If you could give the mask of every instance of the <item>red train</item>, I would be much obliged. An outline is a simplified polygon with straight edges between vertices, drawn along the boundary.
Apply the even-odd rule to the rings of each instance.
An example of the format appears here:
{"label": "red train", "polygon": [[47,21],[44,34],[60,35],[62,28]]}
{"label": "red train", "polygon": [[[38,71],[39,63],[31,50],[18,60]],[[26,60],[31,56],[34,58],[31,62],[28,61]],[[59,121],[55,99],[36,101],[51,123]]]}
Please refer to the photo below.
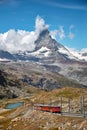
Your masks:
{"label": "red train", "polygon": [[57,113],[61,113],[61,107],[59,106],[46,105],[42,104],[36,104],[35,106],[34,104],[34,109],[37,110],[45,111],[48,112]]}

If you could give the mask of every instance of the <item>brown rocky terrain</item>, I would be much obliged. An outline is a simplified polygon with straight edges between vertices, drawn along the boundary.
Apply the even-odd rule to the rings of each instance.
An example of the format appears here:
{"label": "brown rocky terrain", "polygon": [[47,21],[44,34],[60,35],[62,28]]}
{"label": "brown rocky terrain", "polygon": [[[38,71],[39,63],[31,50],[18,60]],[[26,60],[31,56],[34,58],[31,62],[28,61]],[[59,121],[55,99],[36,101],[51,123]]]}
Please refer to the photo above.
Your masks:
{"label": "brown rocky terrain", "polygon": [[[76,117],[75,115],[71,116],[69,115],[65,115],[48,112],[38,111],[40,110],[34,110],[34,104],[41,103],[43,103],[43,99],[44,100],[44,104],[48,104],[55,105],[55,104],[60,106],[60,96],[62,96],[62,112],[68,112],[69,109],[68,102],[69,97],[71,101],[70,106],[70,113],[81,113],[80,99],[80,95],[81,97],[83,94],[85,101],[84,99],[85,114],[87,114],[87,90],[82,88],[75,88],[65,87],[67,88],[56,89],[49,91],[45,91],[34,88],[30,88],[32,89],[28,90],[34,94],[29,97],[24,98],[6,99],[0,101],[0,103],[2,108],[1,112],[0,110],[0,129],[3,130],[87,130],[87,120],[85,116],[84,118],[84,114],[80,117]],[[5,108],[7,104],[18,102],[19,102],[22,101],[24,102],[24,105],[18,108],[12,109],[2,109],[4,108]],[[51,98],[51,103],[50,101]]]}
{"label": "brown rocky terrain", "polygon": [[[87,113],[87,88],[74,80],[70,80],[63,76],[57,73],[50,71],[43,66],[37,63],[29,62],[25,64],[24,62],[9,62],[5,63],[1,63],[0,66],[0,118],[0,130],[87,130],[87,124],[86,117],[84,117],[84,110],[86,115]],[[67,115],[58,114],[40,111],[36,111],[33,106],[38,103],[43,104],[57,105],[61,106],[61,96],[62,98],[62,112],[68,112],[76,114],[82,114],[82,116],[77,118],[74,114],[73,116]],[[11,109],[7,109],[6,106],[9,104],[14,103],[17,102],[24,102],[24,105],[18,108]],[[81,104],[81,97],[84,97],[84,103]],[[70,105],[69,107],[69,103],[70,101]],[[81,106],[82,104],[82,108],[81,110]]]}
{"label": "brown rocky terrain", "polygon": [[74,80],[70,80],[67,78],[57,73],[53,72],[52,72],[48,70],[43,66],[37,63],[29,62],[25,64],[25,62],[9,62],[5,63],[1,63],[0,66],[0,95],[0,99],[7,98],[14,98],[19,97],[28,96],[32,93],[29,93],[29,89],[30,87],[34,87],[46,90],[47,91],[49,91],[55,88],[59,88],[58,89],[66,86],[73,87],[84,87],[84,86],[80,84],[76,81]]}
{"label": "brown rocky terrain", "polygon": [[23,129],[27,130],[31,129],[29,130],[82,130],[82,129],[86,130],[87,128],[87,120],[83,118],[67,117],[60,116],[56,114],[49,113],[37,111],[32,110],[28,113],[27,117],[17,118],[16,118],[9,123],[8,130],[12,130],[11,129],[15,130],[19,130]]}

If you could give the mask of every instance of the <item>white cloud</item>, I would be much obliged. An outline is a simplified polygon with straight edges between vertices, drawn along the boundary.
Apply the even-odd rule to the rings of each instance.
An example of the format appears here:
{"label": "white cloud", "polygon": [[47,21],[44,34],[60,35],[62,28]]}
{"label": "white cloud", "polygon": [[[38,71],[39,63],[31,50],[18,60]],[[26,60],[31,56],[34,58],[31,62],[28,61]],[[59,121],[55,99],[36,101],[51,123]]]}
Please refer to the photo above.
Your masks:
{"label": "white cloud", "polygon": [[3,34],[0,34],[0,49],[8,51],[12,53],[18,52],[19,50],[26,51],[27,50],[32,51],[34,48],[35,47],[34,42],[37,38],[39,36],[35,33],[37,32],[29,32],[21,30],[16,31],[12,29],[7,32]]}
{"label": "white cloud", "polygon": [[75,35],[71,32],[70,31],[68,37],[72,40],[73,39]]}
{"label": "white cloud", "polygon": [[79,10],[87,10],[87,5],[85,4],[86,5],[78,4],[79,2],[76,4],[72,4],[65,2],[67,3],[60,1],[61,2],[57,1],[56,2],[54,1],[46,0],[46,2],[45,3],[49,5],[49,6],[61,8],[66,9]]}
{"label": "white cloud", "polygon": [[75,28],[75,27],[72,23],[69,28],[70,30]]}
{"label": "white cloud", "polygon": [[71,24],[69,28],[69,31],[68,38],[72,40],[75,36],[74,32],[75,30],[74,31],[75,25]]}
{"label": "white cloud", "polygon": [[40,33],[42,31],[46,29],[48,29],[49,25],[46,25],[44,19],[39,16],[36,17],[35,28],[36,32]]}
{"label": "white cloud", "polygon": [[66,36],[65,37],[64,27],[63,26],[59,26],[58,35],[60,39],[64,39]]}
{"label": "white cloud", "polygon": [[63,26],[59,26],[59,29],[58,30],[54,30],[50,31],[50,34],[54,40],[55,38],[56,40],[56,36],[58,36],[60,39],[61,40],[65,39],[66,37],[65,33],[64,28]]}
{"label": "white cloud", "polygon": [[50,31],[50,34],[53,39],[56,39],[58,35],[59,39],[60,40],[64,40],[62,39],[68,38],[72,40],[75,36],[76,35],[72,32],[75,30],[73,30],[75,27],[72,23],[69,28],[69,31],[67,35],[66,33],[63,26],[59,26],[59,29],[58,30],[54,30]]}
{"label": "white cloud", "polygon": [[56,37],[58,34],[58,30],[54,30],[50,31],[50,34],[53,39],[56,39]]}
{"label": "white cloud", "polygon": [[12,53],[14,53],[20,51],[26,51],[26,50],[30,51],[34,50],[35,46],[34,42],[36,41],[38,37],[40,32],[46,29],[48,29],[48,25],[46,25],[44,19],[42,19],[42,18],[38,16],[39,17],[36,17],[35,27],[35,31],[31,31],[31,32],[23,30],[19,30],[15,31],[14,29],[10,29],[10,30],[2,34],[0,34],[0,49],[3,50],[8,51]]}

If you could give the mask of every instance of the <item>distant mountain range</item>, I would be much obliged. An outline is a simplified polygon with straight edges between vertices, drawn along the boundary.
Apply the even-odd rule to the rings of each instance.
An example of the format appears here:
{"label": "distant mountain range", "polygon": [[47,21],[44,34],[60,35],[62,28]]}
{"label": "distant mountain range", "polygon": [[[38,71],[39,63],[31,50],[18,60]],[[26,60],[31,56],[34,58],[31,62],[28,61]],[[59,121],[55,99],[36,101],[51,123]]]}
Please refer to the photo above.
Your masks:
{"label": "distant mountain range", "polygon": [[32,51],[31,52],[27,50],[23,52],[24,51],[20,51],[16,53],[12,54],[11,53],[6,51],[0,50],[0,61],[13,60],[17,61],[20,60],[25,60],[23,61],[29,60],[41,62],[44,62],[48,60],[48,62],[52,62],[67,61],[77,61],[86,62],[87,60],[87,53],[82,53],[78,54],[78,56],[73,55],[72,53],[61,44],[59,43],[51,37],[48,30],[43,30],[40,34],[38,38],[35,42],[35,49]]}
{"label": "distant mountain range", "polygon": [[13,61],[17,62],[21,61],[26,62],[31,61],[37,63],[42,66],[43,66],[48,70],[55,73],[60,74],[66,77],[67,78],[72,79],[86,86],[87,86],[87,53],[80,53],[76,56],[73,54],[66,48],[61,44],[55,40],[51,38],[49,31],[46,29],[41,32],[38,38],[35,42],[35,49],[33,51],[29,51],[27,50],[23,52],[24,51],[20,51],[16,53],[11,54],[11,53],[6,51],[0,50],[0,61],[7,62]]}

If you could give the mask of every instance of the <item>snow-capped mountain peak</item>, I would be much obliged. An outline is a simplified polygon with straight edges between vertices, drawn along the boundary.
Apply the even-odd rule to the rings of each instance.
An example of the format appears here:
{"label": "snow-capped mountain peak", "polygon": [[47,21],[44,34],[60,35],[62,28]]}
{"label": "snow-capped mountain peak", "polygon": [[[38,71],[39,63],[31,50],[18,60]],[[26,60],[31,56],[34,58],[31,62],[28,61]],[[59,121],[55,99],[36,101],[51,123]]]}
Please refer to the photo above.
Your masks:
{"label": "snow-capped mountain peak", "polygon": [[34,44],[35,44],[35,48],[34,50],[30,52],[29,50],[23,51],[22,50],[14,54],[9,53],[11,52],[2,51],[1,49],[0,54],[0,58],[3,59],[19,60],[33,60],[37,61],[37,59],[40,63],[40,61],[43,62],[43,59],[49,62],[49,60],[54,62],[67,61],[71,60],[74,61],[72,60],[79,61],[85,61],[83,62],[87,61],[87,53],[79,53],[71,51],[58,42],[54,39],[52,38],[48,30],[49,29],[46,29],[41,32],[40,33],[37,39]]}

